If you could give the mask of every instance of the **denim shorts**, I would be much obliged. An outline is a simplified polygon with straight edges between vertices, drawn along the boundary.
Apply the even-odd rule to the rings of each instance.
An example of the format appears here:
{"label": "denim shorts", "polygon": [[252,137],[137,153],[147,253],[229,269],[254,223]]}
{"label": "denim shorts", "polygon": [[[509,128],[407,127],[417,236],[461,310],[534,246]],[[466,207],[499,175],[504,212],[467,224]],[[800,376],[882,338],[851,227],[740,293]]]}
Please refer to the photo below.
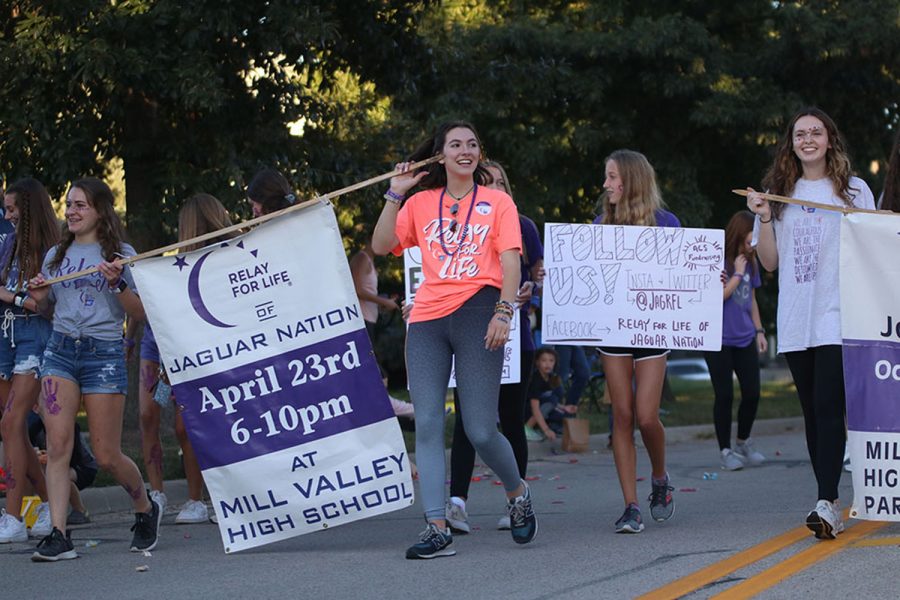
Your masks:
{"label": "denim shorts", "polygon": [[0,338],[0,380],[10,380],[13,375],[22,374],[32,374],[40,378],[40,371],[41,359],[52,330],[52,323],[45,318],[29,313],[17,312],[7,309]]}
{"label": "denim shorts", "polygon": [[58,377],[70,380],[79,384],[82,394],[127,394],[127,372],[122,340],[104,340],[88,337],[74,338],[54,331],[47,344],[43,357],[41,377]]}

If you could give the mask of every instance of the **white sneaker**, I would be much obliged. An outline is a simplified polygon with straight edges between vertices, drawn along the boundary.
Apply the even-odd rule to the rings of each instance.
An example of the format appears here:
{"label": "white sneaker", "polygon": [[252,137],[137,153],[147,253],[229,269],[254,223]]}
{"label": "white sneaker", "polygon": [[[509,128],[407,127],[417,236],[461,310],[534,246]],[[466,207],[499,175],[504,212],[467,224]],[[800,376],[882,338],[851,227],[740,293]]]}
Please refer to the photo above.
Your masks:
{"label": "white sneaker", "polygon": [[28,532],[25,523],[19,520],[12,515],[7,513],[4,508],[0,514],[0,544],[19,542],[26,542],[28,539]]}
{"label": "white sneaker", "polygon": [[504,515],[498,520],[497,527],[498,530],[510,530],[511,528],[510,522],[511,523],[509,515]]}
{"label": "white sneaker", "polygon": [[467,515],[465,508],[455,503],[452,500],[447,503],[446,510],[446,519],[450,528],[454,533],[463,534],[468,534],[471,530]]}
{"label": "white sneaker", "polygon": [[34,538],[43,538],[49,535],[53,529],[51,519],[49,504],[45,502],[41,502],[36,509],[37,517],[29,531],[29,535]]}
{"label": "white sneaker", "polygon": [[729,471],[734,471],[742,469],[744,466],[744,462],[741,456],[729,448],[721,449],[720,456],[721,469]]}
{"label": "white sneaker", "polygon": [[826,500],[818,500],[815,508],[807,515],[806,522],[807,527],[814,532],[816,538],[821,539],[835,539],[836,535],[844,531],[844,526],[839,505],[837,502],[833,503]]}
{"label": "white sneaker", "polygon": [[151,490],[149,493],[150,498],[157,503],[159,507],[160,515],[164,515],[167,505],[167,498],[164,492],[157,490]]}
{"label": "white sneaker", "polygon": [[176,524],[189,524],[206,523],[209,519],[209,513],[206,505],[203,501],[189,500],[183,506],[175,520]]}
{"label": "white sneaker", "polygon": [[743,442],[737,442],[735,452],[747,463],[754,466],[757,466],[763,463],[766,459],[764,455],[754,448],[753,443],[751,438],[749,438]]}

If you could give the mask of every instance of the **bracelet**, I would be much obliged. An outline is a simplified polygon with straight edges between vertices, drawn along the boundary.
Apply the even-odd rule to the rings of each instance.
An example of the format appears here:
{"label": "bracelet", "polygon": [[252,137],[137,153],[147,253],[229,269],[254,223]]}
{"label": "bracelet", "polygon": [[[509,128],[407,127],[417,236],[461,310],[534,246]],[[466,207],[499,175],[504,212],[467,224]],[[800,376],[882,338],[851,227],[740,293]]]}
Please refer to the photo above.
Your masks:
{"label": "bracelet", "polygon": [[385,193],[383,197],[389,202],[390,202],[399,206],[402,202],[405,197],[394,192],[389,188]]}
{"label": "bracelet", "polygon": [[19,292],[14,295],[13,302],[14,306],[21,308],[24,308],[25,302],[27,299],[27,295],[23,292]]}
{"label": "bracelet", "polygon": [[743,278],[745,274],[743,273],[735,273],[731,276],[734,277],[738,277]]}
{"label": "bracelet", "polygon": [[504,300],[500,300],[495,304],[495,309],[497,308],[504,307],[513,312],[515,311],[515,306],[510,302]]}
{"label": "bracelet", "polygon": [[756,333],[759,334],[765,334],[765,330],[761,328],[757,328],[759,329],[756,329]]}
{"label": "bracelet", "polygon": [[769,220],[763,220],[760,216],[760,223],[762,223],[767,224],[772,222],[772,218],[771,215]]}
{"label": "bracelet", "polygon": [[510,322],[510,318],[500,313],[495,312],[494,317],[498,319],[500,321],[504,323],[509,324]]}
{"label": "bracelet", "polygon": [[123,338],[123,342],[126,347],[129,348],[133,348],[135,345],[135,340],[132,338]]}

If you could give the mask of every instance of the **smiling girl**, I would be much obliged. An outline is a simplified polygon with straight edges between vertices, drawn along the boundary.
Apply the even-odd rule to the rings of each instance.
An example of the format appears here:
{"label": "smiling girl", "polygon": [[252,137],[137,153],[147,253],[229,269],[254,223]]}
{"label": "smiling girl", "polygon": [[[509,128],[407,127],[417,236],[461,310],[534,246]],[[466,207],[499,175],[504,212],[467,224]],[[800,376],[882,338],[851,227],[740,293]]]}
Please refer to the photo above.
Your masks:
{"label": "smiling girl", "polygon": [[[665,432],[659,417],[659,408],[666,369],[667,349],[645,348],[600,347],[613,409],[613,425],[612,442],[616,467],[626,507],[624,513],[615,523],[616,533],[639,533],[644,527],[637,497],[636,480],[636,449],[632,430],[636,421],[651,462],[652,476],[649,500],[651,516],[659,522],[669,519],[675,510],[665,460]],[[604,197],[601,214],[593,221],[600,224],[681,227],[675,215],[663,209],[654,169],[643,154],[629,150],[616,150],[605,160]]]}
{"label": "smiling girl", "polygon": [[[464,122],[445,123],[411,156],[412,161],[443,153],[442,161],[413,174],[407,162],[396,165],[401,174],[392,178],[385,205],[374,232],[372,246],[376,254],[399,253],[415,245],[421,249],[424,282],[418,290],[409,320],[406,350],[410,395],[416,408],[416,454],[420,477],[420,488],[427,526],[418,543],[407,549],[407,559],[431,558],[455,554],[445,516],[444,404],[453,357],[462,416],[468,438],[480,456],[500,478],[505,489],[513,539],[518,543],[530,543],[537,530],[529,488],[520,475],[510,443],[496,428],[497,405],[503,358],[501,350],[508,338],[520,276],[519,256],[521,237],[516,206],[505,192],[484,187],[491,178],[480,164],[481,144],[473,126]],[[403,203],[405,196],[416,186],[422,189]]]}
{"label": "smiling girl", "polygon": [[[807,514],[806,523],[818,539],[832,539],[845,528],[837,498],[845,445],[845,397],[843,373],[839,278],[840,212],[782,203],[770,203],[751,190],[746,205],[756,216],[755,232],[758,236],[757,253],[762,266],[769,271],[779,270],[779,291],[777,315],[779,353],[784,353],[796,387],[804,416],[807,446],[818,486],[818,498],[815,508]],[[768,192],[840,207],[874,208],[873,194],[864,181],[852,175],[850,163],[843,138],[831,118],[819,108],[808,108],[797,113],[790,121],[776,150],[775,160],[763,179],[763,186]]]}
{"label": "smiling girl", "polygon": [[98,272],[48,286],[41,272],[30,281],[30,294],[42,312],[53,311],[53,331],[43,356],[40,407],[47,434],[48,458],[46,473],[53,530],[40,543],[31,560],[52,561],[77,558],[72,542],[65,534],[69,489],[69,462],[73,447],[74,420],[83,398],[93,450],[100,468],[110,472],[131,497],[136,517],[131,551],[151,550],[156,546],[161,509],[148,497],[140,472],[134,462],[121,452],[121,432],[127,380],[122,336],[125,315],[138,320],[144,320],[143,305],[135,292],[130,270],[115,262],[116,258],[134,256],[134,249],[124,241],[124,231],[113,206],[113,196],[109,187],[99,179],[85,178],[73,183],[66,197],[66,227],[61,242],[49,250],[44,260],[43,271],[49,279],[97,266]]}
{"label": "smiling girl", "polygon": [[27,436],[27,418],[33,408],[40,389],[40,360],[51,331],[50,322],[37,312],[38,306],[24,291],[28,280],[38,274],[45,254],[59,240],[59,227],[52,208],[49,195],[43,185],[35,179],[27,178],[16,182],[6,190],[3,199],[6,219],[15,226],[15,231],[7,237],[0,252],[0,279],[3,283],[0,293],[0,300],[5,304],[3,334],[0,338],[0,395],[5,402],[0,430],[4,444],[7,477],[6,510],[0,518],[0,543],[28,541],[28,532],[20,515],[26,480],[31,482],[42,501],[38,509],[38,518],[30,532],[32,536],[43,537],[51,532],[50,516],[45,478]]}

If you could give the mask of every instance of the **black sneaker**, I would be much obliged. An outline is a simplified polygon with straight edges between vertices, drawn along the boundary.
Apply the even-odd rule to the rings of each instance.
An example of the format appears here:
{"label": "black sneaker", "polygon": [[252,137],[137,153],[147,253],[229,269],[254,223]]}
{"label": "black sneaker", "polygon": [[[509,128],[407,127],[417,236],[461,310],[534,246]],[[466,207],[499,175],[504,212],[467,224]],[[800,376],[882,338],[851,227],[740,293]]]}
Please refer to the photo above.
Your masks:
{"label": "black sneaker", "polygon": [[629,504],[620,518],[615,524],[615,529],[616,533],[640,533],[644,528],[641,513],[639,507],[633,504]]}
{"label": "black sneaker", "polygon": [[508,500],[507,509],[510,519],[510,527],[513,539],[517,544],[525,544],[531,542],[537,533],[537,523],[533,508],[529,485],[523,481],[524,492],[521,496]]}
{"label": "black sneaker", "polygon": [[132,552],[148,551],[153,549],[157,546],[159,525],[162,517],[162,512],[159,506],[155,500],[151,499],[151,511],[148,513],[135,513],[135,523],[130,530],[134,532],[131,548]]}
{"label": "black sneaker", "polygon": [[420,535],[419,542],[409,548],[406,552],[406,559],[430,559],[445,556],[452,556],[456,554],[455,550],[448,548],[452,542],[452,535],[449,529],[442,531],[433,523],[428,523],[427,527]]}
{"label": "black sneaker", "polygon": [[659,484],[652,482],[652,490],[649,497],[650,505],[650,512],[653,519],[658,522],[662,522],[671,518],[674,513],[674,500],[672,495],[673,487],[669,485],[669,479],[667,475],[665,481]]}
{"label": "black sneaker", "polygon": [[32,555],[32,561],[39,562],[55,562],[61,560],[67,560],[79,558],[71,541],[71,534],[69,531],[65,536],[54,526],[50,534],[46,536],[38,543],[36,551]]}

